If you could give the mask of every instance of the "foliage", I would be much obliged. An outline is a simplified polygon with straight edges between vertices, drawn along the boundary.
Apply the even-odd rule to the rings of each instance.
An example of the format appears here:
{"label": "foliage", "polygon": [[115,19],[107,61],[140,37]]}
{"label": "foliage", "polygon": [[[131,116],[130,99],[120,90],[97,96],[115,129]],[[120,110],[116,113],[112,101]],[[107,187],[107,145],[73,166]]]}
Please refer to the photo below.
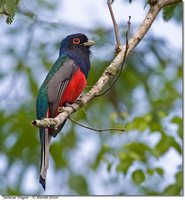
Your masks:
{"label": "foliage", "polygon": [[[106,94],[93,100],[86,107],[73,115],[76,120],[93,127],[125,127],[125,133],[110,132],[106,133],[95,133],[80,127],[68,121],[60,135],[52,141],[50,152],[50,170],[48,171],[47,190],[45,194],[82,195],[99,195],[103,194],[120,195],[182,195],[182,141],[183,137],[182,126],[182,59],[181,49],[174,53],[168,53],[174,51],[173,47],[169,46],[165,39],[157,37],[150,32],[138,46],[126,61],[125,69],[114,87]],[[59,41],[68,33],[78,31],[84,32],[96,41],[96,46],[93,50],[92,67],[88,79],[88,86],[93,85],[101,75],[106,66],[111,62],[114,55],[114,47],[111,42],[115,40],[113,30],[98,25],[91,29],[82,29],[61,23],[50,23],[35,17],[34,13],[19,10],[22,14],[11,27],[5,28],[3,33],[9,42],[2,43],[0,64],[2,68],[0,74],[0,82],[3,87],[0,90],[1,103],[0,108],[0,147],[0,160],[3,164],[0,168],[0,194],[9,195],[32,195],[44,194],[38,182],[40,155],[40,147],[38,129],[31,127],[31,122],[35,117],[35,99],[41,83],[58,55]],[[44,10],[49,13],[54,13],[57,9],[57,1],[51,6],[50,2],[44,1]],[[170,8],[166,13],[166,20],[173,13],[172,19],[178,19],[179,13]],[[36,5],[42,9],[42,1],[38,1]],[[121,42],[125,40],[126,35],[122,34]],[[176,157],[180,162],[174,166]],[[176,6],[177,11],[181,11],[180,7]],[[180,19],[178,23],[182,23],[182,14]],[[124,33],[123,27],[119,32]]]}
{"label": "foliage", "polygon": [[168,21],[173,17],[177,4],[172,4],[174,5],[165,6],[167,7],[163,8],[163,19],[166,21]]}
{"label": "foliage", "polygon": [[7,16],[6,21],[7,24],[11,24],[13,21],[14,17],[18,4],[20,0],[0,0],[0,13],[5,14]]}

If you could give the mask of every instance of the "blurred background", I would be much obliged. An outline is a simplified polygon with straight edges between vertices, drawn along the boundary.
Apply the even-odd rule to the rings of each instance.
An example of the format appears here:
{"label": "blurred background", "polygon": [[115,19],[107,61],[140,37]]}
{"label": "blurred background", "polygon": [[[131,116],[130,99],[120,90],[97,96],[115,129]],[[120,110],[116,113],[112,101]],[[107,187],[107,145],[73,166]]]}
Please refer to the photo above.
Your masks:
{"label": "blurred background", "polygon": [[[182,3],[164,10],[160,13],[145,37],[130,55],[126,61],[124,69],[119,79],[111,90],[103,96],[96,98],[79,111],[72,115],[75,120],[86,125],[97,128],[124,127],[126,132],[121,133],[116,131],[99,133],[88,130],[68,121],[61,133],[52,141],[50,151],[50,164],[48,172],[46,191],[44,192],[39,182],[40,148],[38,129],[31,126],[31,121],[36,118],[35,105],[38,90],[49,70],[58,57],[60,41],[68,34],[80,32],[84,33],[91,39],[95,40],[96,44],[92,49],[92,55],[91,59],[92,67],[88,79],[88,86],[93,86],[114,57],[115,39],[111,18],[105,0],[80,0],[76,1],[68,0],[59,1],[39,0],[21,0],[12,25],[6,25],[6,16],[0,15],[0,164],[0,195],[7,195],[153,195],[182,195],[182,187],[182,93]],[[124,45],[128,19],[131,15],[131,32],[130,37],[132,37],[146,14],[149,8],[145,1],[132,1],[130,5],[129,0],[115,0],[113,4],[114,13],[118,24],[122,43]]]}

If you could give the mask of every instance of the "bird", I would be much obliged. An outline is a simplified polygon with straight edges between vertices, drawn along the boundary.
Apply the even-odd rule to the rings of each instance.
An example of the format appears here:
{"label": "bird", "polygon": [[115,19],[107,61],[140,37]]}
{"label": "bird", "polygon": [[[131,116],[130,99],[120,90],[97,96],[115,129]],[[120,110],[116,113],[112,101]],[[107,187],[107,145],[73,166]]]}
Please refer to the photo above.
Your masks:
{"label": "bird", "polygon": [[[61,41],[59,53],[59,57],[51,68],[40,88],[38,94],[36,101],[36,111],[38,119],[47,118],[54,118],[59,114],[58,109],[68,104],[72,104],[76,101],[83,91],[87,84],[87,79],[90,68],[90,58],[91,52],[90,47],[96,43],[89,39],[85,34],[77,33],[68,35]],[[40,127],[39,130],[40,134],[41,152],[40,172],[40,176],[39,181],[45,191],[46,187],[46,179],[47,171],[49,163],[49,148],[52,137],[56,137],[63,127],[65,122],[59,126],[58,129],[46,128]]]}

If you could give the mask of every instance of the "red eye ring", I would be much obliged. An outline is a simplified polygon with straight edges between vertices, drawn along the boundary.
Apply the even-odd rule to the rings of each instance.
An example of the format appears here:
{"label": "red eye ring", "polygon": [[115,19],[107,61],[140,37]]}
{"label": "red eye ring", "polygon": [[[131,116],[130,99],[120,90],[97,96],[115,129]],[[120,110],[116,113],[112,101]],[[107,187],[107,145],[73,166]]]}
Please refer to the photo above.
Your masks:
{"label": "red eye ring", "polygon": [[73,44],[77,44],[75,45],[80,44],[80,39],[78,38],[74,38],[73,40]]}

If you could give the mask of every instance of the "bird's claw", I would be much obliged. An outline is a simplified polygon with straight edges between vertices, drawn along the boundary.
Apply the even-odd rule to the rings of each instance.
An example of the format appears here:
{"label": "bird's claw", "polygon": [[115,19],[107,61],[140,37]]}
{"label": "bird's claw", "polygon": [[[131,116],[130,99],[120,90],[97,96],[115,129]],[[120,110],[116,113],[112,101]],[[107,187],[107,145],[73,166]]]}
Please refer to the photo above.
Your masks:
{"label": "bird's claw", "polygon": [[65,106],[67,106],[71,108],[75,111],[76,111],[76,109],[72,104],[68,103],[66,103]]}
{"label": "bird's claw", "polygon": [[80,99],[78,99],[74,102],[77,104],[81,107],[83,107],[84,104],[83,103]]}
{"label": "bird's claw", "polygon": [[57,111],[58,109],[58,113],[62,113],[64,111],[64,107],[58,107]]}
{"label": "bird's claw", "polygon": [[50,123],[49,118],[48,120],[46,117],[45,122],[48,128],[49,126],[50,128]]}
{"label": "bird's claw", "polygon": [[[61,107],[58,107],[58,112],[61,113],[67,110],[64,108],[66,107],[70,107],[71,108],[75,111],[76,111],[75,105],[74,107],[73,104],[67,103],[65,103],[65,107]],[[77,99],[74,103],[78,104],[80,107],[83,107],[83,102],[81,100]]]}
{"label": "bird's claw", "polygon": [[75,107],[71,104],[67,103],[66,102],[64,107],[58,107],[58,112],[61,113],[67,111],[65,108],[65,107],[69,107],[73,109],[75,111],[76,111]]}

